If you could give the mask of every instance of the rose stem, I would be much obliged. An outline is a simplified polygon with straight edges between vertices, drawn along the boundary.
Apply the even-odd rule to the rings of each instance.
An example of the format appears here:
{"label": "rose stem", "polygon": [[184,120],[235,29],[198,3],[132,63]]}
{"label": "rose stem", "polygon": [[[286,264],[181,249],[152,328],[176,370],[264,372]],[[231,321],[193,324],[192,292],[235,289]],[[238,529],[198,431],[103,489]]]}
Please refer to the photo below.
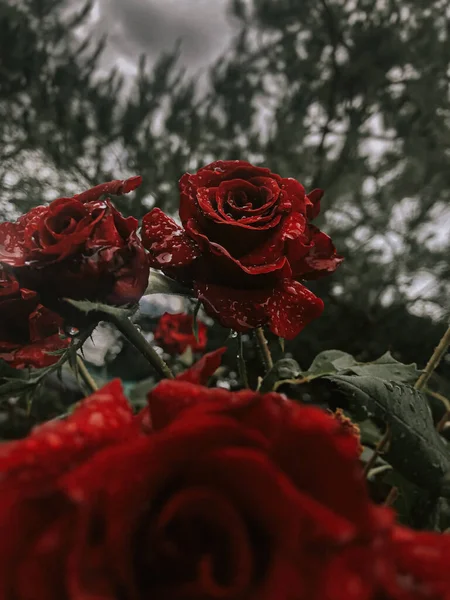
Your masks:
{"label": "rose stem", "polygon": [[445,354],[450,344],[450,325],[446,332],[441,339],[438,345],[435,349],[426,366],[424,370],[416,382],[414,386],[417,390],[422,390],[426,385],[431,376]]}
{"label": "rose stem", "polygon": [[94,379],[89,372],[81,356],[78,354],[76,355],[77,365],[77,369],[83,380],[91,392],[94,392],[98,390],[98,386]]}
{"label": "rose stem", "polygon": [[117,328],[149,362],[158,373],[164,378],[173,379],[174,376],[168,365],[164,362],[155,350],[133,324],[127,316],[108,315],[109,319]]}
{"label": "rose stem", "polygon": [[242,383],[245,388],[249,388],[249,384],[246,366],[244,356],[244,349],[242,335],[241,333],[238,333],[238,343],[239,347],[238,352],[238,365],[239,373]]}
{"label": "rose stem", "polygon": [[397,499],[399,495],[399,491],[397,487],[393,486],[389,492],[385,500],[384,501],[384,506],[388,507],[392,506]]}
{"label": "rose stem", "polygon": [[255,334],[257,342],[266,371],[269,371],[273,366],[273,362],[269,347],[262,327],[255,328]]}
{"label": "rose stem", "polygon": [[375,464],[377,458],[390,440],[391,436],[390,425],[386,425],[386,430],[384,434],[377,444],[374,450],[372,455],[366,464],[363,472],[366,478],[369,472]]}
{"label": "rose stem", "polygon": [[446,411],[438,423],[436,427],[436,430],[440,433],[442,433],[446,424],[448,421],[450,417],[450,411],[448,410],[446,410]]}

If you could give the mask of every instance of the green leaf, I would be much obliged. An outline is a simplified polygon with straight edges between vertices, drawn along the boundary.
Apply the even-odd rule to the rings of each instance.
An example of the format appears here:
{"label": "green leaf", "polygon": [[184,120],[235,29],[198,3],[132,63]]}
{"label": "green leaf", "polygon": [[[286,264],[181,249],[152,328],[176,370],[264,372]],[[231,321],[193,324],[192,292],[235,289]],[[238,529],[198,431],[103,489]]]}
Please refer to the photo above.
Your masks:
{"label": "green leaf", "polygon": [[147,288],[144,295],[158,294],[179,295],[177,296],[192,297],[194,292],[188,288],[187,288],[170,278],[156,271],[151,270]]}
{"label": "green leaf", "polygon": [[186,350],[180,355],[178,357],[178,361],[183,364],[186,368],[192,366],[192,365],[194,361],[194,355],[191,346],[187,346]]}
{"label": "green leaf", "polygon": [[411,384],[415,383],[420,375],[420,373],[415,363],[409,364],[404,364],[393,358],[389,351],[375,361],[368,363],[358,363],[350,366],[348,370],[357,375],[370,376],[376,377],[385,380]]}
{"label": "green leaf", "polygon": [[440,493],[444,475],[450,471],[450,455],[447,445],[435,429],[426,396],[412,387],[401,383],[384,381],[376,377],[360,376],[331,375],[322,379],[330,382],[344,397],[354,418],[359,421],[369,418],[384,422],[390,426],[392,435],[388,450],[383,456],[396,470],[411,482],[432,492]]}
{"label": "green leaf", "polygon": [[157,383],[157,380],[153,377],[149,377],[131,386],[127,390],[127,394],[131,404],[136,408],[140,409],[147,406],[147,396],[151,389],[153,389]]}
{"label": "green leaf", "polygon": [[276,362],[262,380],[258,390],[261,393],[267,393],[275,390],[283,383],[289,382],[296,379],[301,374],[301,370],[298,364],[295,360],[288,358],[283,358]]}
{"label": "green leaf", "polygon": [[345,352],[338,350],[328,350],[320,353],[316,356],[306,373],[307,376],[316,375],[327,373],[333,373],[357,364],[357,362],[353,356]]}
{"label": "green leaf", "polygon": [[11,380],[5,380],[0,386],[0,399],[12,397],[18,395],[18,396],[22,395],[25,391],[36,384],[36,382],[28,380],[20,379],[13,379]]}

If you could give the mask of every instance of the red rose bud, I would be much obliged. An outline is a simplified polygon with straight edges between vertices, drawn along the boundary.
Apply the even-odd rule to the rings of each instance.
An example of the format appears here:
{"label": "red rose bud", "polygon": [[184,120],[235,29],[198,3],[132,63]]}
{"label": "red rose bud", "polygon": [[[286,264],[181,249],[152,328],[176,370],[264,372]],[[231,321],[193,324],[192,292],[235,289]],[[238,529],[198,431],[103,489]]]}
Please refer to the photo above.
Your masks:
{"label": "red rose bud", "polygon": [[273,333],[291,340],[312,320],[320,315],[324,304],[301,284],[300,280],[315,279],[333,272],[343,259],[337,255],[330,238],[308,222],[319,214],[322,190],[313,190],[308,197],[301,183],[291,178],[283,178],[266,168],[256,167],[245,161],[217,161],[202,168],[195,174],[184,174],[180,181],[180,209],[181,227],[159,209],[153,209],[143,219],[143,242],[150,255],[150,264],[180,282],[193,288],[197,296],[203,303],[206,311],[224,326],[242,332],[268,323]]}
{"label": "red rose bud", "polygon": [[48,353],[68,347],[70,340],[64,337],[61,332],[63,322],[60,317],[40,304],[38,294],[33,291],[21,288],[15,277],[7,272],[0,265],[0,358],[15,368],[33,367],[40,368],[52,365],[58,361],[59,356]]}
{"label": "red rose bud", "polygon": [[108,199],[100,199],[102,195],[126,193],[136,188],[142,181],[138,176],[129,180],[104,183],[72,198],[60,198],[47,205],[34,208],[13,223],[0,223],[0,262],[14,268],[21,285],[37,290],[51,306],[55,298],[85,299],[119,305],[138,302],[146,289],[149,271],[148,257],[137,234],[138,221],[132,217],[125,218],[113,206]]}
{"label": "red rose bud", "polygon": [[184,314],[173,314],[165,313],[160,319],[154,334],[154,339],[164,350],[170,354],[182,354],[189,346],[195,352],[200,352],[205,349],[207,342],[207,326],[202,322],[197,320],[198,332],[198,341],[193,332],[194,320],[192,315]]}

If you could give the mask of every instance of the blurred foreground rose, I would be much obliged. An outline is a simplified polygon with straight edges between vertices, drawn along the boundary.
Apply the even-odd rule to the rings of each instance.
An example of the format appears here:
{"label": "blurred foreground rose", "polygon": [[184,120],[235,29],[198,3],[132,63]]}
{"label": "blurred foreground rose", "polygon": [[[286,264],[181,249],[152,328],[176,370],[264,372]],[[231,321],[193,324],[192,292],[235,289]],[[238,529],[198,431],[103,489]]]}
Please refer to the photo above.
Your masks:
{"label": "blurred foreground rose", "polygon": [[207,342],[207,326],[202,322],[197,320],[198,330],[198,341],[193,333],[193,316],[186,314],[173,314],[165,313],[160,319],[154,334],[154,339],[164,350],[170,354],[182,354],[189,346],[195,352],[199,352],[205,349]]}
{"label": "blurred foreground rose", "polygon": [[108,199],[100,200],[103,195],[120,195],[136,189],[141,183],[141,177],[134,177],[124,181],[114,181],[97,186],[88,191],[69,198],[60,198],[47,205],[34,208],[13,223],[8,222],[0,224],[0,262],[13,268],[22,286],[40,292],[43,302],[53,306],[55,299],[63,297],[106,302],[117,305],[137,302],[146,289],[149,271],[147,255],[136,232],[138,223],[133,217],[125,218],[115,209]]}
{"label": "blurred foreground rose", "polygon": [[60,334],[63,323],[60,317],[40,304],[38,294],[33,291],[21,288],[15,277],[6,271],[0,265],[0,358],[15,368],[34,367],[39,368],[49,366],[58,361],[58,356],[47,353],[65,348],[69,345],[69,339]]}
{"label": "blurred foreground rose", "polygon": [[171,600],[369,600],[448,599],[450,591],[450,536],[416,533],[393,525],[391,511],[370,504],[358,459],[359,439],[337,420],[315,408],[298,405],[274,393],[260,395],[249,390],[232,393],[222,389],[208,389],[201,386],[219,365],[222,349],[208,355],[175,381],[163,380],[149,395],[149,406],[134,418],[117,379],[82,402],[66,421],[54,421],[37,428],[28,438],[0,446],[0,596],[1,600],[112,598]]}
{"label": "blurred foreground rose", "polygon": [[309,322],[320,315],[324,303],[298,281],[318,278],[333,272],[342,260],[337,254],[329,237],[309,223],[318,214],[322,191],[317,189],[306,195],[303,186],[293,178],[283,178],[266,168],[256,167],[245,161],[217,161],[202,168],[195,174],[184,174],[180,181],[180,216],[183,227],[179,226],[159,209],[155,208],[143,218],[143,241],[150,254],[151,266],[160,269],[169,276],[194,288],[195,294],[203,303],[207,312],[224,326],[241,332],[267,323],[275,334],[288,339],[295,337]]}

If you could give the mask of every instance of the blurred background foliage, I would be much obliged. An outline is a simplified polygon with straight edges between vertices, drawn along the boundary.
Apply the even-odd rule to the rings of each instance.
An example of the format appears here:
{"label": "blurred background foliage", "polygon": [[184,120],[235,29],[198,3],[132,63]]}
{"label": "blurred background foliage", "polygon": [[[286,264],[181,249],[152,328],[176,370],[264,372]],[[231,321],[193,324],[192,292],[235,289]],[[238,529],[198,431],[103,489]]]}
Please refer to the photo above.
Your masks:
{"label": "blurred background foliage", "polygon": [[[232,0],[228,8],[237,32],[228,50],[209,67],[205,78],[187,73],[179,61],[180,47],[162,55],[151,66],[145,56],[137,57],[138,74],[128,79],[118,70],[101,68],[101,55],[109,40],[91,35],[90,18],[94,5],[90,0],[83,6],[64,0],[0,0],[0,217],[6,220],[36,205],[104,181],[140,174],[144,183],[134,196],[116,202],[121,211],[141,218],[153,205],[175,215],[178,202],[177,182],[182,173],[217,159],[245,159],[301,181],[308,190],[320,186],[326,191],[317,225],[330,234],[346,261],[335,275],[310,286],[326,302],[324,315],[287,346],[304,368],[320,350],[337,347],[363,360],[371,360],[390,350],[397,359],[423,366],[444,331],[449,314],[450,267],[449,258],[450,203],[450,79],[449,0]],[[212,327],[210,343],[222,343],[228,333]],[[123,373],[134,362],[119,352]],[[449,377],[450,363],[443,361],[440,374]],[[136,380],[146,375],[135,371]]]}

